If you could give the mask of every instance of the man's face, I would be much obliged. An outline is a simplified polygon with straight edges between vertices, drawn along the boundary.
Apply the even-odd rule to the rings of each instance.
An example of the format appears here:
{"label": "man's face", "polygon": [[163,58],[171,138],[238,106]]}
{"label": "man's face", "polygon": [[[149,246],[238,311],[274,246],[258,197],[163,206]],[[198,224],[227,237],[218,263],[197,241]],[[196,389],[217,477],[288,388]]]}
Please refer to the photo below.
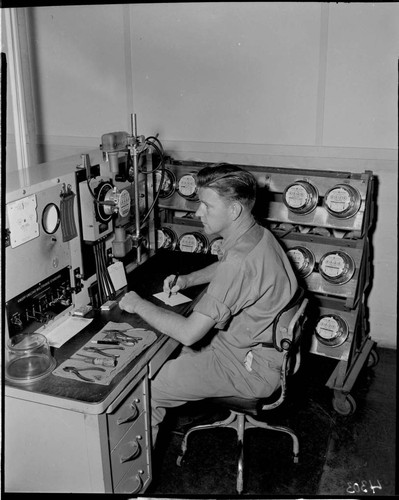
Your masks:
{"label": "man's face", "polygon": [[200,188],[198,193],[200,204],[196,212],[196,216],[199,216],[204,226],[204,230],[206,234],[213,234],[217,233],[223,235],[224,230],[228,228],[232,222],[230,204],[218,195],[213,189],[204,187],[206,188]]}

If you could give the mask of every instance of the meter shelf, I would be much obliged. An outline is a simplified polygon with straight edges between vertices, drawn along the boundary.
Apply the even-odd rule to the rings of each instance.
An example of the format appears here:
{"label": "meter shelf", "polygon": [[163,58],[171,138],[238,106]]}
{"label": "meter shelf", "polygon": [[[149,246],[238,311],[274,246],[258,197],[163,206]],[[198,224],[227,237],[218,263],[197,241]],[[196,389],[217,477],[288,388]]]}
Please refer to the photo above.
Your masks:
{"label": "meter shelf", "polygon": [[345,299],[346,308],[354,308],[369,283],[370,268],[369,255],[369,243],[367,238],[355,240],[334,238],[298,233],[291,233],[279,239],[279,231],[273,231],[286,251],[296,270],[298,278],[310,292]]}

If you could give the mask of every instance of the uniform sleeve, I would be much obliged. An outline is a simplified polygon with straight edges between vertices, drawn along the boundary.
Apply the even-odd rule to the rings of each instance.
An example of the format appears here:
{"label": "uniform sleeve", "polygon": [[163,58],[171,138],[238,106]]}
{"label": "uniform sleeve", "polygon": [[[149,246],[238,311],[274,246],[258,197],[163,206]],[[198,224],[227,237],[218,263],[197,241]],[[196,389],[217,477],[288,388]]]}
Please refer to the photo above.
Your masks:
{"label": "uniform sleeve", "polygon": [[250,291],[250,287],[248,283],[251,278],[249,274],[245,272],[239,262],[232,260],[220,262],[214,277],[210,283],[206,292],[196,305],[194,310],[213,319],[216,323],[216,328],[222,329],[233,315],[253,300],[249,297]]}

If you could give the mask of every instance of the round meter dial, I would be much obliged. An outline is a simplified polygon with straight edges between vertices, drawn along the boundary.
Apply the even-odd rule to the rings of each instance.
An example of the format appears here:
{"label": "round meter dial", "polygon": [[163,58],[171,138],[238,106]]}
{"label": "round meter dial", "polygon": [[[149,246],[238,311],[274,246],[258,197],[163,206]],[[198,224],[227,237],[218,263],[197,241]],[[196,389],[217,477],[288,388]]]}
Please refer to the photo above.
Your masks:
{"label": "round meter dial", "polygon": [[100,183],[97,189],[96,197],[99,203],[96,203],[96,210],[98,218],[102,222],[107,222],[111,219],[113,214],[113,210],[115,203],[113,199],[111,199],[113,192],[113,187],[109,182]]}
{"label": "round meter dial", "polygon": [[348,282],[353,276],[355,269],[355,265],[350,255],[341,251],[329,252],[322,256],[319,263],[319,271],[324,279],[334,284],[343,284]]}
{"label": "round meter dial", "polygon": [[322,344],[333,347],[336,347],[344,343],[348,336],[349,332],[349,328],[345,320],[335,314],[329,315],[321,316],[316,325],[316,337]]}
{"label": "round meter dial", "polygon": [[181,236],[178,243],[179,248],[182,252],[199,253],[206,253],[208,248],[207,240],[203,234],[194,232],[192,233],[186,233]]}
{"label": "round meter dial", "polygon": [[299,214],[307,214],[311,212],[316,208],[318,201],[318,191],[313,185],[306,181],[297,181],[290,185],[284,190],[283,197],[283,201],[290,211]]}
{"label": "round meter dial", "polygon": [[59,209],[57,205],[53,203],[49,203],[44,209],[42,213],[42,224],[44,231],[48,234],[54,234],[57,230],[59,226],[60,222],[60,213]]}
{"label": "round meter dial", "polygon": [[328,212],[332,215],[339,218],[349,218],[355,215],[359,211],[361,203],[361,197],[358,191],[350,185],[343,184],[335,186],[326,192],[324,199],[324,205]]}
{"label": "round meter dial", "polygon": [[210,246],[210,253],[213,255],[220,255],[221,251],[221,246],[223,242],[223,238],[222,237],[218,237],[211,241]]}
{"label": "round meter dial", "polygon": [[309,250],[307,248],[298,246],[288,250],[287,254],[290,260],[298,272],[300,276],[304,278],[308,276],[312,273],[315,263],[315,258],[313,253]]}
{"label": "round meter dial", "polygon": [[186,174],[181,177],[178,182],[178,191],[181,196],[188,199],[193,199],[197,197],[196,180],[194,174]]}
{"label": "round meter dial", "polygon": [[168,228],[162,228],[157,230],[157,243],[158,249],[162,249],[161,248],[170,250],[174,250],[176,243],[177,239],[176,235],[172,229]]}
{"label": "round meter dial", "polygon": [[[160,190],[159,197],[162,198],[168,198],[172,196],[175,191],[176,179],[173,173],[169,169],[164,169],[163,173],[163,177],[162,186]],[[158,171],[155,174],[155,187],[157,193],[158,191],[162,176],[162,172]]]}

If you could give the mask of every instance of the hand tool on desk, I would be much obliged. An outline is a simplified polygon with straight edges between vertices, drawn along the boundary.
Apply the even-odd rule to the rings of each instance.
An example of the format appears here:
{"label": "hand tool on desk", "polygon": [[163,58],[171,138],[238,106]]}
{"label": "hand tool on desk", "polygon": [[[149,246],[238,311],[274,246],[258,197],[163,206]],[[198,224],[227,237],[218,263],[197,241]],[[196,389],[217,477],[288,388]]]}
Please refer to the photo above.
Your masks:
{"label": "hand tool on desk", "polygon": [[84,347],[83,350],[89,352],[94,352],[98,354],[100,354],[107,357],[116,358],[120,357],[120,355],[118,354],[114,354],[105,352],[105,350],[113,350],[111,349],[118,350],[124,350],[124,348],[122,347],[111,347],[99,348],[93,347],[89,346],[91,347]]}
{"label": "hand tool on desk", "polygon": [[[91,378],[86,377],[82,375],[81,375],[80,371],[91,370],[107,371],[103,368],[97,367],[83,368],[77,369],[76,367],[72,366],[67,366],[63,368],[64,371],[73,373],[79,378],[85,381],[90,382],[94,382],[96,381]],[[99,378],[101,377],[95,376],[93,377],[97,380],[101,379]]]}
{"label": "hand tool on desk", "polygon": [[[105,366],[110,367],[114,367],[117,365],[117,361],[115,358],[111,359],[107,359],[95,357],[87,356],[77,353],[75,353],[75,355],[83,358],[82,360],[83,362],[95,365]],[[73,359],[75,358],[70,358]]]}
{"label": "hand tool on desk", "polygon": [[[120,330],[104,330],[103,333],[107,334],[111,338],[120,342],[125,345],[133,345],[137,344],[141,339],[142,341],[142,337],[135,337],[125,334],[124,331]],[[133,331],[136,329],[132,329],[130,330],[124,330],[127,331]],[[145,331],[145,329],[138,329],[136,330],[141,330]]]}

